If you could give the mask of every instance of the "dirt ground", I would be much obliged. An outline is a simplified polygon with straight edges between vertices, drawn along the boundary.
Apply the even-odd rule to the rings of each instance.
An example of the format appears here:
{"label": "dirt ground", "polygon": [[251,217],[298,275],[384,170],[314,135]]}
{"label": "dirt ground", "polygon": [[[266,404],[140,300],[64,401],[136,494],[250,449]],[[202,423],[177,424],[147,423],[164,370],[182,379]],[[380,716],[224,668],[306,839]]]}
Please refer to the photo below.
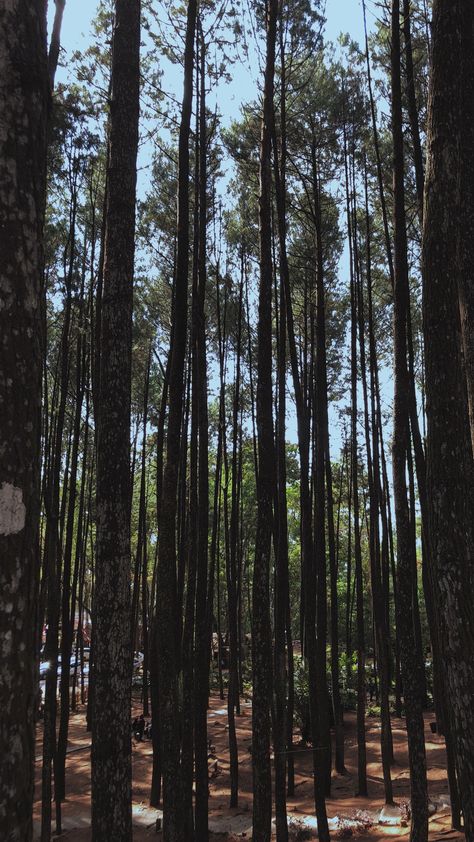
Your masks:
{"label": "dirt ground", "polygon": [[[252,779],[251,774],[251,705],[249,701],[243,703],[241,715],[237,719],[239,751],[239,808],[231,811],[228,807],[229,795],[229,767],[226,705],[215,694],[211,700],[208,731],[217,761],[217,774],[210,782],[210,826],[215,832],[214,839],[251,838]],[[345,714],[346,775],[333,774],[331,797],[327,801],[328,815],[352,817],[358,810],[372,813],[383,806],[383,783],[380,756],[380,721],[371,718],[367,719],[367,745],[369,798],[355,797],[357,750],[354,713]],[[71,717],[66,774],[67,799],[63,805],[63,839],[69,842],[85,842],[90,839],[90,737],[85,728],[85,710],[81,709]],[[150,740],[133,744],[133,802],[134,842],[151,839],[158,841],[161,835],[156,833],[155,822],[158,812],[148,807],[152,765],[152,750]],[[288,800],[288,811],[296,817],[313,816],[311,751],[301,746],[295,752],[296,795]],[[443,739],[430,731],[429,723],[434,716],[426,715],[425,732],[430,800],[435,801],[448,793]],[[401,803],[409,800],[409,781],[405,722],[395,717],[392,721],[395,759],[392,773],[395,802]],[[465,837],[451,831],[449,811],[445,810],[436,813],[430,820],[430,842],[459,840]],[[383,827],[378,825],[353,835],[360,842],[374,842],[395,837],[408,839],[409,831],[406,827]],[[39,799],[41,788],[41,729],[38,734],[36,753],[36,794]],[[41,806],[37,799],[34,813],[36,838],[38,838]],[[224,834],[232,830],[232,838]]]}

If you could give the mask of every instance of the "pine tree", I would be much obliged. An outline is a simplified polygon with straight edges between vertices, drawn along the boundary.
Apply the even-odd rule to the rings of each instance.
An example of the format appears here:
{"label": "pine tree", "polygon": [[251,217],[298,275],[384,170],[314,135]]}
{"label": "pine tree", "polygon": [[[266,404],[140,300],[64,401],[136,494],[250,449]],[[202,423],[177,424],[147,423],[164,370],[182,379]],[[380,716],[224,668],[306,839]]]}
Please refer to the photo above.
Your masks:
{"label": "pine tree", "polygon": [[470,190],[459,192],[464,179],[462,144],[469,139],[461,130],[465,118],[460,83],[465,39],[470,40],[472,33],[472,13],[469,2],[437,0],[433,10],[433,29],[423,241],[423,268],[425,363],[427,432],[427,488],[433,588],[440,631],[439,639],[445,674],[447,705],[452,723],[461,802],[467,839],[474,834],[474,714],[472,703],[474,688],[474,669],[473,648],[474,632],[472,564],[474,539],[473,464],[465,371],[458,292],[463,283],[468,285],[473,266],[465,263],[464,258],[469,249],[469,227],[465,226],[463,203],[467,201],[469,213]]}
{"label": "pine tree", "polygon": [[94,706],[92,731],[92,838],[97,842],[111,835],[118,840],[129,840],[131,836],[131,737],[130,729],[131,669],[130,519],[131,515],[130,450],[132,311],[135,235],[136,169],[138,139],[139,97],[140,1],[136,0],[116,0],[112,56],[112,79],[110,125],[102,300],[101,305],[99,412],[97,439],[97,552],[93,611],[94,623]]}
{"label": "pine tree", "polygon": [[47,69],[45,3],[16,0],[0,7],[0,104],[2,127],[0,138],[0,298],[0,419],[1,435],[0,458],[0,644],[2,651],[0,674],[0,752],[2,769],[0,776],[0,837],[31,841],[34,762],[34,726],[38,704],[37,621],[39,569],[40,443],[43,313],[42,286],[46,159],[46,132],[49,100]]}

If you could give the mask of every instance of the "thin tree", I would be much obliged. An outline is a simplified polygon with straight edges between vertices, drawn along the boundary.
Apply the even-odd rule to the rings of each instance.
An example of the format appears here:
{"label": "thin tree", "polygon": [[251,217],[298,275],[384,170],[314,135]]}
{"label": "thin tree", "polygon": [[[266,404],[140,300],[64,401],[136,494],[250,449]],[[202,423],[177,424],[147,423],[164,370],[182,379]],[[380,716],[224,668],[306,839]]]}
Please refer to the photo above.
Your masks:
{"label": "thin tree", "polygon": [[266,40],[266,55],[260,145],[259,241],[260,247],[260,272],[258,322],[257,389],[258,468],[257,485],[257,529],[253,581],[252,667],[253,671],[252,746],[253,790],[253,836],[256,842],[271,842],[272,795],[270,755],[270,720],[272,668],[269,581],[270,573],[274,488],[275,484],[275,454],[273,430],[272,369],[272,296],[273,274],[272,266],[271,157],[276,36],[278,5],[276,0],[267,0],[265,8]]}
{"label": "thin tree", "polygon": [[160,724],[163,777],[163,805],[164,809],[163,828],[164,842],[180,842],[182,821],[181,806],[178,683],[177,619],[179,607],[179,597],[177,583],[177,550],[176,533],[178,506],[178,488],[184,396],[184,375],[187,332],[189,246],[189,149],[190,125],[193,91],[194,46],[197,11],[197,0],[188,0],[184,62],[184,87],[179,135],[177,245],[175,287],[173,301],[173,341],[170,349],[168,426],[166,444],[166,461],[164,470],[158,555],[157,584],[157,632],[158,637]]}
{"label": "thin tree", "polygon": [[392,456],[397,546],[397,621],[400,637],[400,648],[409,754],[412,814],[411,835],[412,842],[426,842],[428,835],[428,801],[425,750],[419,663],[412,618],[413,571],[416,567],[416,547],[411,534],[406,472],[410,435],[409,420],[410,388],[408,364],[407,322],[409,311],[409,291],[404,181],[404,161],[400,59],[400,0],[392,0],[391,25],[391,60],[394,220],[394,417]]}

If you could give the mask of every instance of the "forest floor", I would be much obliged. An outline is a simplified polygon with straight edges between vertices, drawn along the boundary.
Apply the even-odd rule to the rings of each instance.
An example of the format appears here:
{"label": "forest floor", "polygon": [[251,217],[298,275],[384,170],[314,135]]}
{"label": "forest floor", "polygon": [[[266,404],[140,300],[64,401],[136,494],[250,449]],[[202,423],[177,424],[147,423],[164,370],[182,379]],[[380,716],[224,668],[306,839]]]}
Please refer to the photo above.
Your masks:
{"label": "forest floor", "polygon": [[[367,749],[369,798],[356,797],[357,746],[354,713],[345,713],[346,775],[333,774],[331,797],[327,801],[328,816],[333,817],[334,838],[352,837],[360,842],[408,838],[408,827],[375,825],[367,829],[364,818],[376,820],[384,803],[382,771],[380,757],[380,720],[371,717],[367,719]],[[251,839],[252,780],[251,771],[251,702],[243,702],[241,715],[236,718],[239,749],[239,809],[229,810],[229,765],[226,704],[213,694],[209,714],[209,737],[215,750],[216,774],[210,781],[210,826],[213,840]],[[66,771],[67,798],[63,806],[63,839],[69,842],[86,842],[91,839],[90,824],[90,735],[85,728],[85,711],[83,707],[71,717]],[[148,806],[152,766],[152,741],[133,742],[133,804],[134,842],[162,838],[155,830],[157,816],[162,814]],[[288,811],[295,823],[294,838],[310,838],[306,835],[298,837],[296,824],[313,815],[311,751],[298,745],[295,754],[295,796],[288,799]],[[426,714],[425,729],[430,801],[442,806],[448,792],[444,746],[441,736],[431,733],[429,725],[434,715]],[[406,731],[404,720],[394,718],[392,722],[395,760],[392,773],[395,802],[401,805],[409,801],[409,780]],[[451,831],[449,809],[439,807],[430,820],[430,842],[459,840],[465,837]],[[36,765],[35,839],[39,838],[41,806],[41,755],[42,735],[40,727],[37,738]],[[339,823],[336,816],[350,820]],[[354,823],[359,815],[364,821]],[[306,819],[305,826],[311,825],[311,820]],[[141,712],[137,703],[135,710]]]}

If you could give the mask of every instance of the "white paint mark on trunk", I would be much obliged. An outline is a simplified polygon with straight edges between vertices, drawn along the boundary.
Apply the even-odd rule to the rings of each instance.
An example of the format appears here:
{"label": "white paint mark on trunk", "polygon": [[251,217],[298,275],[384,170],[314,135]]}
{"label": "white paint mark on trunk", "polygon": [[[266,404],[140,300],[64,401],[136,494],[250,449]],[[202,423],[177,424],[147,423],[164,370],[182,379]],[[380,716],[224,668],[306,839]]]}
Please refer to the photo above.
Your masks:
{"label": "white paint mark on trunk", "polygon": [[7,535],[19,533],[25,526],[26,509],[22,497],[22,490],[9,483],[4,482],[1,486],[0,491],[0,535]]}

